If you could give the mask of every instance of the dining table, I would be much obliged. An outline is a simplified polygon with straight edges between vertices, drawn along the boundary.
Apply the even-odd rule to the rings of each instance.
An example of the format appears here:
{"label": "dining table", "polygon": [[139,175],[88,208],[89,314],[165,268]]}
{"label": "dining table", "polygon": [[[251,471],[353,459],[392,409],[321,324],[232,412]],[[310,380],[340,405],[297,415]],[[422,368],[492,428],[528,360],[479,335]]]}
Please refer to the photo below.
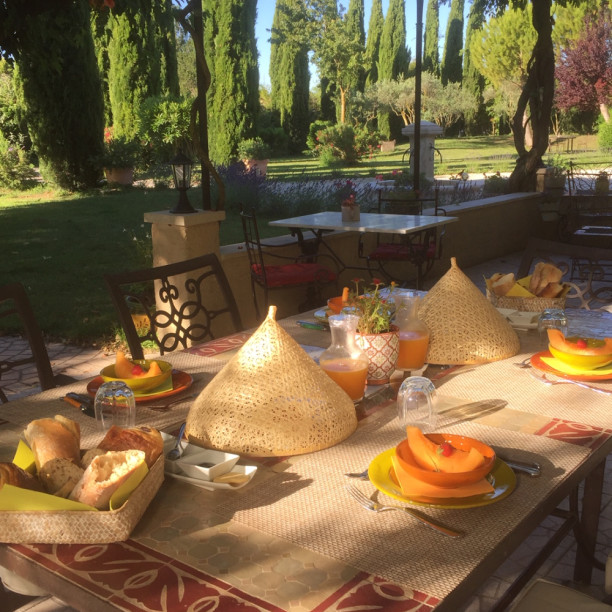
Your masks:
{"label": "dining table", "polygon": [[[127,540],[100,544],[0,543],[0,565],[51,593],[77,609],[92,612],[151,610],[174,612],[178,610],[305,610],[321,612],[357,609],[456,612],[523,540],[583,483],[579,521],[586,548],[577,552],[576,573],[590,577],[589,551],[594,549],[605,460],[612,447],[612,383],[609,378],[577,384],[529,365],[542,349],[542,339],[529,323],[518,330],[520,353],[496,362],[458,365],[429,365],[423,372],[436,386],[437,430],[476,438],[493,447],[498,454],[491,495],[444,501],[402,501],[389,478],[388,454],[406,435],[397,418],[396,395],[405,373],[396,372],[391,384],[369,387],[364,399],[355,405],[359,425],[349,437],[326,449],[293,456],[271,457],[241,456],[239,464],[257,467],[252,479],[241,487],[208,489],[168,475]],[[137,422],[176,435],[197,396],[252,335],[252,329],[162,356],[190,381],[166,410],[149,408],[161,401],[137,403]],[[94,447],[103,435],[95,420],[61,399],[68,392],[90,392],[95,383],[91,379],[18,399],[3,405],[0,412],[0,461],[10,461],[26,425],[33,419],[60,414],[79,422],[83,448]],[[461,533],[457,539],[445,536],[402,512],[368,512],[347,493],[349,483],[381,502],[406,505]],[[280,320],[279,324],[314,360],[330,343],[329,331],[299,326],[298,320],[313,319],[315,310]],[[567,309],[569,333],[580,335],[610,335],[612,313]],[[500,459],[540,464],[541,474],[537,479],[511,469]],[[380,481],[347,477],[376,467]]]}
{"label": "dining table", "polygon": [[[356,270],[371,270],[366,266],[357,266],[346,263],[328,241],[324,240],[325,234],[336,231],[356,232],[362,236],[366,234],[380,234],[388,236],[412,236],[426,232],[437,232],[446,225],[457,222],[459,218],[450,216],[389,214],[385,213],[360,213],[359,220],[353,221],[346,221],[342,219],[342,213],[333,210],[298,216],[269,222],[270,227],[282,227],[290,229],[292,235],[296,236],[302,253],[306,256],[315,256],[323,245],[337,263],[341,274],[347,269]],[[303,233],[309,231],[314,235],[315,241],[308,241]]]}

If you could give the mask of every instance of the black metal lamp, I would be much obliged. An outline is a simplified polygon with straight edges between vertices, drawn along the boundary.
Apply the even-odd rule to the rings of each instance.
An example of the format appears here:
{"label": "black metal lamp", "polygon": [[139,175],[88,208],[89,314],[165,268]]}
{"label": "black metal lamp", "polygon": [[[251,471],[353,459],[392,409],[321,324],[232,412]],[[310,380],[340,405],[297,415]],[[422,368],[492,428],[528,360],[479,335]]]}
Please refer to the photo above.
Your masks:
{"label": "black metal lamp", "polygon": [[175,188],[179,191],[179,200],[176,206],[169,211],[174,214],[186,214],[196,212],[188,200],[186,193],[190,187],[191,181],[191,168],[193,164],[192,160],[182,153],[178,153],[176,157],[170,162],[172,169]]}

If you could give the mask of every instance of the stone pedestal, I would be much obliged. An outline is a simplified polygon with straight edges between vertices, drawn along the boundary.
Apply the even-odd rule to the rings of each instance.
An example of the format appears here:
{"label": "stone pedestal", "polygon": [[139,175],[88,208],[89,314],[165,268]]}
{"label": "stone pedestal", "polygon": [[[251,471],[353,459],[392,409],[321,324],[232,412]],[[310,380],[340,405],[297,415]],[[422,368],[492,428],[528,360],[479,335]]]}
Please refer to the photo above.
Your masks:
{"label": "stone pedestal", "polygon": [[[434,178],[434,157],[435,151],[434,146],[435,138],[443,134],[443,128],[434,123],[422,120],[420,126],[420,173],[427,180],[433,182]],[[402,134],[409,137],[411,151],[415,151],[414,137],[415,125],[414,123],[402,128]],[[413,173],[413,161],[414,155],[412,155],[410,161],[410,168]]]}
{"label": "stone pedestal", "polygon": [[181,215],[173,214],[167,211],[145,213],[144,221],[152,225],[153,266],[158,266],[185,260],[207,253],[214,252],[218,257],[220,244],[219,233],[220,222],[224,220],[226,216],[224,211],[199,211],[195,213]]}

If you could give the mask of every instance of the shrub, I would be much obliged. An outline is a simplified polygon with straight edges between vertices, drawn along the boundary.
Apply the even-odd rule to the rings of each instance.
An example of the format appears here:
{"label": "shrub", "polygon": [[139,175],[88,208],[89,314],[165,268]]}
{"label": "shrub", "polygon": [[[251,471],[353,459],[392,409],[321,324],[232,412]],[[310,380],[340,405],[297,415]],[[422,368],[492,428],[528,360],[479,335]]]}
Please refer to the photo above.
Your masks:
{"label": "shrub", "polygon": [[608,150],[612,149],[612,123],[608,122],[608,123],[602,121],[598,127],[598,144],[599,148],[604,150]]}
{"label": "shrub", "polygon": [[331,121],[327,121],[317,120],[310,124],[306,143],[308,147],[311,151],[314,151],[319,143],[319,132],[320,132],[334,125]]}
{"label": "shrub", "polygon": [[16,146],[8,145],[0,132],[0,186],[12,189],[21,190],[25,190],[32,187],[36,184],[36,174],[33,168],[28,162],[27,155],[24,150]]}
{"label": "shrub", "polygon": [[483,191],[483,195],[486,194],[502,194],[507,193],[509,179],[498,174],[495,174],[491,176],[485,176]]}
{"label": "shrub", "polygon": [[101,157],[100,162],[103,167],[110,168],[120,168],[133,167],[139,162],[141,155],[141,150],[140,145],[136,142],[123,137],[115,137],[104,144],[104,152]]}
{"label": "shrub", "polygon": [[259,137],[254,138],[241,141],[238,145],[238,155],[239,159],[244,160],[252,159],[255,160],[262,160],[270,158],[270,147]]}

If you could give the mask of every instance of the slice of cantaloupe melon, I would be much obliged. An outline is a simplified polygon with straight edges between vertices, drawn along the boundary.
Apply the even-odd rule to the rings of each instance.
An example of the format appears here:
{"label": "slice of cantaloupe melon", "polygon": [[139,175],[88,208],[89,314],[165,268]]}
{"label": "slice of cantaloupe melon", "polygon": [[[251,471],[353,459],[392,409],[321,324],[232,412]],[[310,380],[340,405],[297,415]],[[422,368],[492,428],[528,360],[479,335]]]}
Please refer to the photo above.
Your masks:
{"label": "slice of cantaloupe melon", "polygon": [[450,455],[446,456],[439,452],[440,446],[425,436],[418,427],[408,426],[407,431],[408,444],[412,453],[416,463],[423,469],[431,471],[436,471],[450,473],[466,472],[471,471],[481,466],[486,458],[476,449],[472,448],[468,451],[464,451],[453,447]]}
{"label": "slice of cantaloupe melon", "polygon": [[145,378],[148,378],[160,375],[163,373],[160,367],[156,361],[152,361],[149,367],[148,371],[147,371],[143,374],[137,377]]}
{"label": "slice of cantaloupe melon", "polygon": [[156,361],[152,361],[149,366],[149,369],[145,371],[142,367],[128,359],[122,351],[118,351],[116,355],[115,370],[115,377],[125,379],[149,378],[163,374],[163,372]]}

